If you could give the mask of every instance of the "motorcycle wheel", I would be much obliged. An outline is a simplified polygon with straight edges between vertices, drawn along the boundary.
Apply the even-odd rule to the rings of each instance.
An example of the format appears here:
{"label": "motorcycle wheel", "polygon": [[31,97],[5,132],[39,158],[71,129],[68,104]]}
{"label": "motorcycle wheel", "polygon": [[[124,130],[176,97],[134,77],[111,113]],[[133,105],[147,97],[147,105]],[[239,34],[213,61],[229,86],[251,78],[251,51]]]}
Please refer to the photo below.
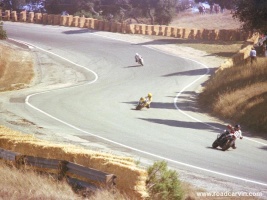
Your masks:
{"label": "motorcycle wheel", "polygon": [[213,148],[217,148],[219,145],[218,140],[217,142],[217,138],[213,143],[212,146]]}
{"label": "motorcycle wheel", "polygon": [[142,108],[142,106],[141,105],[137,105],[136,108],[136,110],[141,110]]}
{"label": "motorcycle wheel", "polygon": [[231,146],[231,142],[229,139],[222,147],[222,151],[224,151],[228,150]]}

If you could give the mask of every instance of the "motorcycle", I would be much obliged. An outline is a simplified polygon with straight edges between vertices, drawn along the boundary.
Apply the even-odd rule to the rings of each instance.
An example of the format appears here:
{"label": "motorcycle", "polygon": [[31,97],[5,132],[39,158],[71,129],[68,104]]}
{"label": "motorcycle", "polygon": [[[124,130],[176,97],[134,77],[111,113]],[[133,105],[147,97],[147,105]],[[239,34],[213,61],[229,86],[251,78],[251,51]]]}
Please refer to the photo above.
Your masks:
{"label": "motorcycle", "polygon": [[232,146],[235,139],[234,136],[227,131],[224,131],[226,132],[217,135],[217,139],[213,142],[212,146],[213,148],[217,148],[218,146],[221,147],[222,151],[226,151],[227,150]]}
{"label": "motorcycle", "polygon": [[148,107],[148,104],[146,100],[144,99],[146,98],[141,97],[136,107],[136,110],[140,110],[144,108],[144,107]]}
{"label": "motorcycle", "polygon": [[138,64],[142,65],[143,66],[144,66],[144,62],[143,58],[138,58],[140,59],[137,59]]}

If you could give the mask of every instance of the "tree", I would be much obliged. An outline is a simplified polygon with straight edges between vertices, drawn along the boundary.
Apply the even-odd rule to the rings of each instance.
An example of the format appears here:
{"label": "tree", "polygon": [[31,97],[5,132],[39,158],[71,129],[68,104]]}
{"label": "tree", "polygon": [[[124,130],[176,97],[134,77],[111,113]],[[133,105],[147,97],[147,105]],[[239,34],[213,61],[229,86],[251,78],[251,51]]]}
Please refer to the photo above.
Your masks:
{"label": "tree", "polygon": [[167,163],[164,161],[157,161],[151,166],[147,169],[148,177],[146,184],[150,197],[150,199],[157,200],[179,200],[183,199],[183,195],[184,195],[181,185],[177,172],[173,170],[169,170],[167,167]]}
{"label": "tree", "polygon": [[[54,14],[58,14],[65,10],[68,10],[66,9],[62,9],[62,7],[60,5],[60,0],[50,0],[46,2],[45,8],[49,13]],[[69,9],[68,12],[70,12]]]}
{"label": "tree", "polygon": [[26,1],[24,0],[2,0],[3,9],[8,10],[17,10],[22,6],[26,4]]}
{"label": "tree", "polygon": [[201,3],[199,2],[203,3],[206,2],[210,5],[218,4],[221,8],[231,9],[233,8],[235,4],[234,1],[236,0],[195,0],[195,3]]}
{"label": "tree", "polygon": [[150,23],[153,24],[154,24],[154,17],[155,7],[158,1],[159,0],[130,0],[130,2],[133,8],[133,10],[132,14],[134,18],[139,24],[137,17],[149,17],[150,19]]}
{"label": "tree", "polygon": [[265,0],[235,0],[235,8],[234,15],[233,13],[234,18],[238,18],[242,23],[243,21],[243,28],[246,30],[256,30],[261,32],[267,34],[267,1]]}
{"label": "tree", "polygon": [[7,34],[5,30],[3,28],[3,22],[0,22],[0,40],[3,40],[7,38]]}
{"label": "tree", "polygon": [[161,25],[169,25],[172,20],[173,16],[175,15],[175,11],[176,3],[178,1],[172,0],[160,0],[156,6],[155,11],[155,22]]}
{"label": "tree", "polygon": [[133,7],[134,8],[138,9],[141,11],[140,16],[147,17],[149,17],[151,22],[149,23],[154,24],[169,24],[171,21],[175,13],[175,9],[177,1],[175,0],[131,0],[130,2]]}

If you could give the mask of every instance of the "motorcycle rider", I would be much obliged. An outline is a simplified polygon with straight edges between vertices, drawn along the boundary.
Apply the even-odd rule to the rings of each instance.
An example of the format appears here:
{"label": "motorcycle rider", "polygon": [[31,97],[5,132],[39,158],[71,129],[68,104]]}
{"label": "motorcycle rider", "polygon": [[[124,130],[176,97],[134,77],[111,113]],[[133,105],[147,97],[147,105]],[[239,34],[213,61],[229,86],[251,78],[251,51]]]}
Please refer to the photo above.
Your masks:
{"label": "motorcycle rider", "polygon": [[148,94],[145,98],[146,104],[146,108],[150,108],[150,104],[152,101],[152,93],[148,93]]}
{"label": "motorcycle rider", "polygon": [[243,138],[241,128],[242,127],[238,124],[234,125],[236,126],[228,125],[227,124],[228,131],[225,131],[226,136],[227,135],[230,134],[233,138],[233,140],[234,138],[233,143],[231,147],[234,149],[236,149],[235,142],[236,139],[238,138],[242,139]]}
{"label": "motorcycle rider", "polygon": [[138,62],[141,58],[142,60],[142,56],[137,53],[135,55],[135,61]]}
{"label": "motorcycle rider", "polygon": [[148,94],[145,98],[143,97],[140,98],[139,103],[140,104],[145,105],[142,107],[150,108],[150,104],[152,101],[152,95],[153,94],[149,93]]}

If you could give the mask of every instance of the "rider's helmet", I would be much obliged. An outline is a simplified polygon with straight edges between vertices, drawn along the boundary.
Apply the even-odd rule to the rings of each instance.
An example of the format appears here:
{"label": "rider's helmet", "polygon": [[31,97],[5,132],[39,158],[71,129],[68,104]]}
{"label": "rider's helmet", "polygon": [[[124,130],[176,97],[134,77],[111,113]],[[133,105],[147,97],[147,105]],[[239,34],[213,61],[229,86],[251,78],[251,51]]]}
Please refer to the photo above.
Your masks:
{"label": "rider's helmet", "polygon": [[152,97],[152,94],[150,93],[148,93],[148,97]]}
{"label": "rider's helmet", "polygon": [[241,128],[242,127],[238,124],[236,124],[234,128],[237,130],[240,130]]}
{"label": "rider's helmet", "polygon": [[139,56],[139,54],[137,53],[134,55]]}
{"label": "rider's helmet", "polygon": [[142,98],[141,96],[140,101],[144,101],[145,100],[143,96]]}

